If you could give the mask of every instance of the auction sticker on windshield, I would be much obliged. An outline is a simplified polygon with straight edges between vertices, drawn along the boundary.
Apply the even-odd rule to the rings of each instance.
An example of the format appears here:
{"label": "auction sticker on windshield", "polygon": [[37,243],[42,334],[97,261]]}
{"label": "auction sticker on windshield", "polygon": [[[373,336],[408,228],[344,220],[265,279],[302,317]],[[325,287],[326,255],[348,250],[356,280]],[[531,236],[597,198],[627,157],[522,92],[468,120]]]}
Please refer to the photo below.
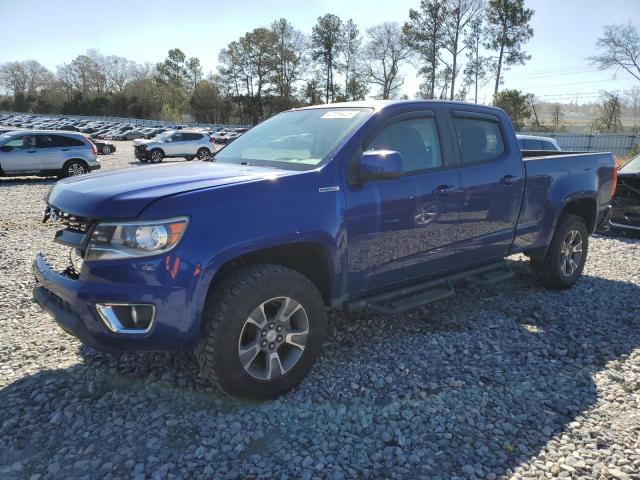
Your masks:
{"label": "auction sticker on windshield", "polygon": [[350,119],[357,115],[361,111],[345,110],[339,110],[335,111],[330,111],[321,116],[322,119]]}

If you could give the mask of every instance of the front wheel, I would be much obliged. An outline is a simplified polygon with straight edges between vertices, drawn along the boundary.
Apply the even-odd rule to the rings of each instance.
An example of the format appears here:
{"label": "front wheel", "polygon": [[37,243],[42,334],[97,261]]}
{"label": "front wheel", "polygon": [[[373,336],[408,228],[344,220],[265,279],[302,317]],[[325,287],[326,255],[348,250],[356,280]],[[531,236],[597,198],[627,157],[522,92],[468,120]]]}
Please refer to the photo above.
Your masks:
{"label": "front wheel", "polygon": [[104,145],[102,148],[102,154],[107,155],[111,153],[111,147],[108,145]]}
{"label": "front wheel", "polygon": [[196,356],[204,375],[213,383],[219,384],[226,393],[248,398],[261,399],[273,398],[286,392],[299,383],[308,373],[319,355],[326,326],[326,316],[321,295],[313,283],[299,272],[276,265],[259,265],[240,270],[210,292],[203,315],[204,329],[201,340],[196,348]]}
{"label": "front wheel", "polygon": [[150,162],[153,163],[158,163],[162,162],[164,156],[162,151],[158,149],[156,149],[151,151],[150,156]]}
{"label": "front wheel", "polygon": [[207,161],[209,160],[211,155],[209,150],[205,148],[202,148],[198,150],[197,155],[198,159],[202,161]]}
{"label": "front wheel", "polygon": [[589,237],[587,227],[583,218],[574,214],[562,214],[544,259],[532,263],[533,267],[538,275],[539,280],[545,287],[556,289],[566,289],[571,287],[575,284],[582,273],[587,258]]}

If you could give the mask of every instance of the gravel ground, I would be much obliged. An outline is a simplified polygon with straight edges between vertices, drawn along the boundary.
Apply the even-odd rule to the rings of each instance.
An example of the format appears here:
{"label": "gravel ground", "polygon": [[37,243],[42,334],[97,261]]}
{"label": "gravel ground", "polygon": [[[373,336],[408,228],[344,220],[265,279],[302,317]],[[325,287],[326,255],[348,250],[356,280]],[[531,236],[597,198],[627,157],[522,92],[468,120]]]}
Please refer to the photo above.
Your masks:
{"label": "gravel ground", "polygon": [[[249,403],[226,399],[206,384],[188,354],[131,354],[117,356],[91,352],[65,333],[31,301],[30,263],[37,251],[63,258],[52,242],[54,227],[41,223],[44,196],[54,179],[0,179],[0,478],[481,478],[567,478],[640,479],[640,239],[594,236],[584,277],[570,292],[549,292],[537,286],[523,258],[512,259],[516,279],[489,287],[470,286],[449,299],[404,315],[385,317],[369,313],[331,313],[330,334],[320,360],[304,384],[281,399],[265,403]],[[132,143],[120,142],[117,154],[102,158],[103,168],[132,167]]]}

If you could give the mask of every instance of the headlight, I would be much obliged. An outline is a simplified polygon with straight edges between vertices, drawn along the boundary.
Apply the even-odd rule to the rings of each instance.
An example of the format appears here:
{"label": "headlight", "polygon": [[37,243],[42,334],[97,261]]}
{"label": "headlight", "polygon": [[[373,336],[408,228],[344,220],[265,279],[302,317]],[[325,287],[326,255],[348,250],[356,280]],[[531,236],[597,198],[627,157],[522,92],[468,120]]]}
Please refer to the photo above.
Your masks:
{"label": "headlight", "polygon": [[128,258],[143,257],[164,253],[172,249],[179,241],[187,227],[188,217],[178,217],[169,219],[152,221],[110,222],[99,223],[94,229],[90,238],[84,259],[88,261],[93,260],[107,260]]}

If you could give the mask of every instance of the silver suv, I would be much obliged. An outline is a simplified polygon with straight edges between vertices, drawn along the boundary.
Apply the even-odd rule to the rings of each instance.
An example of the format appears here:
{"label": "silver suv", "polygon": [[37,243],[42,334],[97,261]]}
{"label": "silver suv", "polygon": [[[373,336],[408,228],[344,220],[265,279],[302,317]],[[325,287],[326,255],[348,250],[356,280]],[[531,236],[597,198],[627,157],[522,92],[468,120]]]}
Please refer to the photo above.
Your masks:
{"label": "silver suv", "polygon": [[197,157],[200,160],[210,160],[212,154],[215,150],[213,141],[209,135],[205,132],[194,130],[181,130],[173,130],[165,132],[149,140],[134,140],[135,157],[144,163],[160,163],[164,158],[171,157],[183,157],[187,160],[192,160]]}
{"label": "silver suv", "polygon": [[83,174],[100,168],[96,148],[84,135],[77,133],[41,130],[43,131],[18,130],[0,135],[0,175],[9,176],[34,175],[43,176],[58,176],[59,178]]}

